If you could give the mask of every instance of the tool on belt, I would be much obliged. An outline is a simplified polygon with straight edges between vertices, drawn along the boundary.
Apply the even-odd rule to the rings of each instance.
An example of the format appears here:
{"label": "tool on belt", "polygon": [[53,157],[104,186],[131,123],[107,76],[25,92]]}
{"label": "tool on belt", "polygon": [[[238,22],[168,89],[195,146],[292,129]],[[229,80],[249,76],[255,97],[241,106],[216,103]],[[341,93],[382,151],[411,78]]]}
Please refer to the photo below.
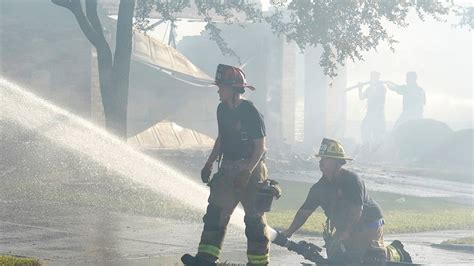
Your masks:
{"label": "tool on belt", "polygon": [[278,199],[282,196],[282,191],[277,181],[269,179],[266,179],[266,180],[258,182],[257,185],[256,201],[257,205],[257,210],[261,212],[269,212],[271,209],[272,203],[274,198]]}

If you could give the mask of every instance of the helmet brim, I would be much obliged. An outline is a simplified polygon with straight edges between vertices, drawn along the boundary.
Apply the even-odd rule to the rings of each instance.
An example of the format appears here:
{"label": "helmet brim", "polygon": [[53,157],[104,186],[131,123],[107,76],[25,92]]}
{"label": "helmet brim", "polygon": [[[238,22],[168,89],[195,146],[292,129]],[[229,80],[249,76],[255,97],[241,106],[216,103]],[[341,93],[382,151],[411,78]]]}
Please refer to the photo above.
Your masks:
{"label": "helmet brim", "polygon": [[250,90],[254,91],[256,90],[255,87],[252,86],[247,84],[229,84],[223,83],[213,82],[210,84],[218,86],[219,85],[228,85],[233,87],[246,88],[250,89]]}
{"label": "helmet brim", "polygon": [[327,155],[321,155],[318,154],[314,155],[315,157],[324,158],[326,158],[341,159],[346,160],[354,160],[351,158],[346,157],[342,157]]}

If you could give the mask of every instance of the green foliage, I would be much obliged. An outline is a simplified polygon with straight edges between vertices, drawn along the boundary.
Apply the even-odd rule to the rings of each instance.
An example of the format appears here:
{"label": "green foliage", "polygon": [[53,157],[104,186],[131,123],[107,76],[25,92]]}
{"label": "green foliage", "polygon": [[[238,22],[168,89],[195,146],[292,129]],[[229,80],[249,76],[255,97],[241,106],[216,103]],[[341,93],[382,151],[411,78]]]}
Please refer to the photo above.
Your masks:
{"label": "green foliage", "polygon": [[393,50],[393,45],[396,41],[393,36],[389,35],[382,23],[386,21],[399,26],[404,27],[408,25],[407,17],[410,10],[415,10],[422,19],[426,14],[437,18],[448,13],[448,8],[439,1],[335,1],[293,1],[287,6],[290,17],[289,22],[282,22],[286,25],[283,32],[289,40],[293,40],[303,49],[309,46],[316,46],[321,45],[324,51],[320,63],[325,69],[325,74],[332,76],[336,74],[336,63],[343,64],[346,59],[357,60],[363,60],[362,52],[374,49],[382,42],[386,41]]}
{"label": "green foliage", "polygon": [[216,42],[223,54],[238,57],[223,39],[215,21],[217,19],[221,20],[228,24],[241,24],[259,22],[265,22],[269,24],[275,34],[286,36],[288,41],[293,41],[303,50],[309,47],[322,47],[323,53],[320,59],[320,65],[324,68],[325,74],[335,77],[338,63],[344,66],[346,59],[357,60],[363,60],[363,52],[375,49],[381,42],[387,42],[392,49],[397,40],[386,31],[385,22],[405,28],[408,24],[408,15],[410,11],[416,12],[421,20],[430,15],[436,19],[442,19],[450,11],[453,6],[450,2],[438,0],[428,1],[342,1],[338,0],[326,1],[319,0],[309,1],[272,1],[273,8],[271,12],[263,13],[257,6],[246,1],[236,0],[221,1],[199,0],[192,1],[188,0],[171,1],[163,0],[138,0],[136,13],[138,26],[144,30],[148,24],[146,18],[154,11],[158,12],[162,19],[166,21],[175,21],[179,13],[191,6],[196,7],[196,16],[200,17],[207,23],[206,28],[210,33],[210,38]]}
{"label": "green foliage", "polygon": [[474,29],[474,7],[472,6],[464,7],[460,6],[456,6],[456,8],[454,8],[454,12],[460,19],[458,26],[462,27],[466,27],[470,29]]}
{"label": "green foliage", "polygon": [[0,266],[39,266],[42,264],[38,261],[40,260],[35,259],[19,257],[7,256],[1,255],[0,258]]}
{"label": "green foliage", "polygon": [[[261,22],[264,17],[262,12],[253,4],[249,4],[244,1],[215,1],[197,0],[193,2],[197,16],[201,17],[206,24],[205,28],[210,34],[210,39],[216,43],[223,54],[235,57],[240,62],[239,56],[230,48],[225,40],[221,35],[221,29],[219,29],[215,20],[217,18],[227,24],[240,24],[252,22]],[[137,20],[136,24],[141,30],[149,30],[149,22],[147,18],[153,11],[157,11],[162,19],[165,21],[175,22],[179,13],[191,6],[191,1],[187,0],[168,1],[158,0],[138,0],[137,4],[136,15]],[[246,16],[242,19],[242,15]]]}

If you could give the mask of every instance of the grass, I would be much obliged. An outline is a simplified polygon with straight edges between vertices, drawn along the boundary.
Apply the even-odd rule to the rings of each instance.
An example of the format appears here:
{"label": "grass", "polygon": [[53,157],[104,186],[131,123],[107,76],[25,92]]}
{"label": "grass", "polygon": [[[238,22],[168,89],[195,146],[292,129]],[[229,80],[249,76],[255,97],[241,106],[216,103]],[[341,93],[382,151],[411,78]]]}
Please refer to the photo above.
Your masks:
{"label": "grass", "polygon": [[[200,220],[200,214],[175,201],[162,196],[148,188],[134,184],[112,173],[105,173],[102,168],[83,158],[76,160],[75,155],[61,154],[56,157],[42,160],[39,155],[37,165],[31,166],[30,160],[19,161],[17,171],[12,172],[13,176],[4,176],[0,188],[0,200],[22,202],[26,204],[40,204],[53,208],[62,209],[68,206],[84,206],[89,208],[138,215],[157,217],[165,217],[182,220]],[[419,198],[391,193],[375,192],[370,192],[371,196],[379,203],[383,210],[386,221],[385,232],[390,233],[413,232],[453,229],[474,229],[474,224],[473,218],[474,210],[471,205],[461,205],[439,198]],[[303,203],[312,184],[292,181],[280,181],[283,192],[283,196],[274,203],[273,210],[268,217],[271,226],[282,229],[289,226],[297,210]],[[302,228],[302,232],[317,233],[321,230],[326,217],[318,210]],[[61,162],[65,160],[78,161],[82,164],[75,170],[69,170],[66,165],[57,162]],[[43,163],[48,165],[48,169],[44,171]]]}
{"label": "grass", "polygon": [[[378,204],[382,207],[384,213],[391,210],[406,210],[429,211],[436,209],[440,210],[454,208],[465,207],[469,205],[464,205],[453,203],[442,198],[423,198],[403,195],[392,193],[369,191],[371,197],[376,200]],[[304,182],[282,181],[278,181],[283,190],[283,195],[280,199],[275,201],[273,207],[274,210],[297,210],[303,203],[312,185]]]}
{"label": "grass", "polygon": [[31,258],[18,257],[10,256],[0,255],[0,266],[40,266],[41,264],[39,260]]}
{"label": "grass", "polygon": [[414,162],[407,165],[392,165],[394,164],[387,165],[373,164],[367,163],[359,167],[362,169],[369,170],[371,166],[376,168],[383,167],[384,170],[393,174],[395,173],[405,175],[411,175],[415,176],[428,177],[432,179],[436,179],[446,181],[450,181],[468,183],[472,182],[473,166],[462,167],[455,165],[450,166],[452,167],[447,167],[444,165],[440,165],[432,166],[434,165],[424,166],[418,162]]}
{"label": "grass", "polygon": [[[13,125],[11,131],[7,123],[8,131],[0,130],[0,138],[6,140],[0,143],[0,150],[9,155],[0,158],[0,178],[2,182],[0,186],[0,203],[7,202],[11,213],[38,208],[44,208],[49,212],[57,211],[62,213],[71,210],[82,209],[101,212],[106,211],[153,217],[163,217],[180,220],[201,220],[201,214],[182,203],[160,194],[147,186],[138,184],[116,173],[105,165],[99,164],[86,155],[66,148],[39,135],[36,131],[32,132]],[[5,125],[0,124],[0,129]],[[97,151],[101,151],[100,146]]]}
{"label": "grass", "polygon": [[[59,209],[68,206],[84,206],[117,212],[155,217],[165,217],[183,220],[189,219],[198,220],[200,216],[182,204],[165,198],[150,189],[129,184],[117,177],[112,176],[107,178],[94,179],[94,184],[81,184],[54,182],[37,179],[26,180],[21,178],[14,180],[14,185],[0,186],[0,197],[6,200],[13,199],[28,202],[34,198],[34,202],[46,202],[50,206],[56,204]],[[456,204],[440,198],[420,198],[390,193],[376,192],[370,192],[371,196],[375,199],[383,209],[386,225],[384,229],[385,233],[405,233],[440,230],[461,229],[474,229],[474,210],[471,206]],[[283,181],[279,183],[283,189],[283,195],[279,200],[275,201],[272,212],[268,213],[268,220],[270,225],[278,229],[286,229],[291,223],[296,212],[304,201],[311,186],[307,183],[287,181]],[[326,218],[319,208],[299,231],[305,233],[320,234]]]}
{"label": "grass", "polygon": [[464,237],[466,238],[462,238],[449,240],[442,242],[442,244],[453,244],[470,245],[474,245],[474,237]]}
{"label": "grass", "polygon": [[9,185],[0,186],[0,200],[3,199],[7,201],[12,199],[18,202],[32,202],[62,209],[71,206],[81,206],[93,209],[104,210],[135,215],[140,215],[152,217],[166,217],[180,220],[187,219],[199,220],[200,216],[193,210],[181,203],[165,197],[148,188],[136,185],[121,179],[120,177],[109,177],[94,180],[92,183],[81,184],[54,182],[47,181],[39,179],[33,179],[25,181],[20,179]]}
{"label": "grass", "polygon": [[[470,205],[464,205],[453,203],[441,198],[421,198],[390,193],[378,192],[370,192],[370,194],[378,203],[382,207],[386,224],[383,230],[387,233],[410,233],[427,231],[446,230],[463,229],[470,230],[474,229],[474,208]],[[310,184],[298,182],[284,181],[279,182],[283,189],[283,196],[279,200],[275,201],[272,212],[268,213],[268,220],[270,225],[278,229],[284,229],[288,228],[292,221],[296,212],[304,201],[311,186]],[[320,208],[309,219],[299,232],[313,234],[318,234],[322,233],[322,226],[326,219]]]}
{"label": "grass", "polygon": [[[437,210],[421,212],[414,210],[410,211],[406,210],[393,210],[386,212],[385,217],[386,224],[384,227],[384,233],[410,233],[430,231],[461,229],[470,230],[474,229],[474,220],[472,219],[471,212],[463,208],[455,209]],[[268,221],[271,226],[277,229],[287,229],[291,223],[296,212],[295,210],[285,210],[283,211],[276,211],[268,213]],[[317,234],[321,234],[325,217],[321,211],[317,211],[312,215],[299,231],[300,233]]]}

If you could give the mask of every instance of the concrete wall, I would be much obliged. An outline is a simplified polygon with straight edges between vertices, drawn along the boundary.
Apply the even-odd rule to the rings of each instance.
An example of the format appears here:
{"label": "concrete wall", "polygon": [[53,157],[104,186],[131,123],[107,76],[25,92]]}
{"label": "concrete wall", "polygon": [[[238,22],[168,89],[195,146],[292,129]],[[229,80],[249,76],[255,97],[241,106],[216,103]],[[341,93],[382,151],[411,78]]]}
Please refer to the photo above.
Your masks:
{"label": "concrete wall", "polygon": [[331,80],[330,86],[328,87],[327,96],[328,104],[326,108],[327,115],[326,116],[326,137],[340,140],[345,137],[346,123],[346,110],[347,102],[346,98],[347,76],[347,67],[345,66],[338,65],[338,74],[335,78]]}
{"label": "concrete wall", "polygon": [[284,42],[282,54],[282,62],[281,66],[282,70],[281,97],[281,135],[282,141],[286,144],[295,144],[295,120],[296,100],[295,96],[296,84],[296,51],[297,47],[296,44]]}
{"label": "concrete wall", "polygon": [[328,78],[324,75],[323,70],[319,64],[319,59],[322,53],[321,49],[312,47],[305,50],[305,86],[304,95],[305,99],[304,104],[304,142],[307,147],[313,148],[318,146],[326,133],[327,122],[326,120],[328,101],[327,96]]}
{"label": "concrete wall", "polygon": [[305,86],[304,95],[305,99],[304,104],[304,143],[307,147],[318,148],[323,137],[329,138],[340,139],[345,137],[346,119],[346,91],[345,93],[347,74],[347,67],[338,65],[338,77],[332,78],[324,75],[323,68],[319,65],[319,61],[322,54],[322,48],[309,48],[305,50]]}

